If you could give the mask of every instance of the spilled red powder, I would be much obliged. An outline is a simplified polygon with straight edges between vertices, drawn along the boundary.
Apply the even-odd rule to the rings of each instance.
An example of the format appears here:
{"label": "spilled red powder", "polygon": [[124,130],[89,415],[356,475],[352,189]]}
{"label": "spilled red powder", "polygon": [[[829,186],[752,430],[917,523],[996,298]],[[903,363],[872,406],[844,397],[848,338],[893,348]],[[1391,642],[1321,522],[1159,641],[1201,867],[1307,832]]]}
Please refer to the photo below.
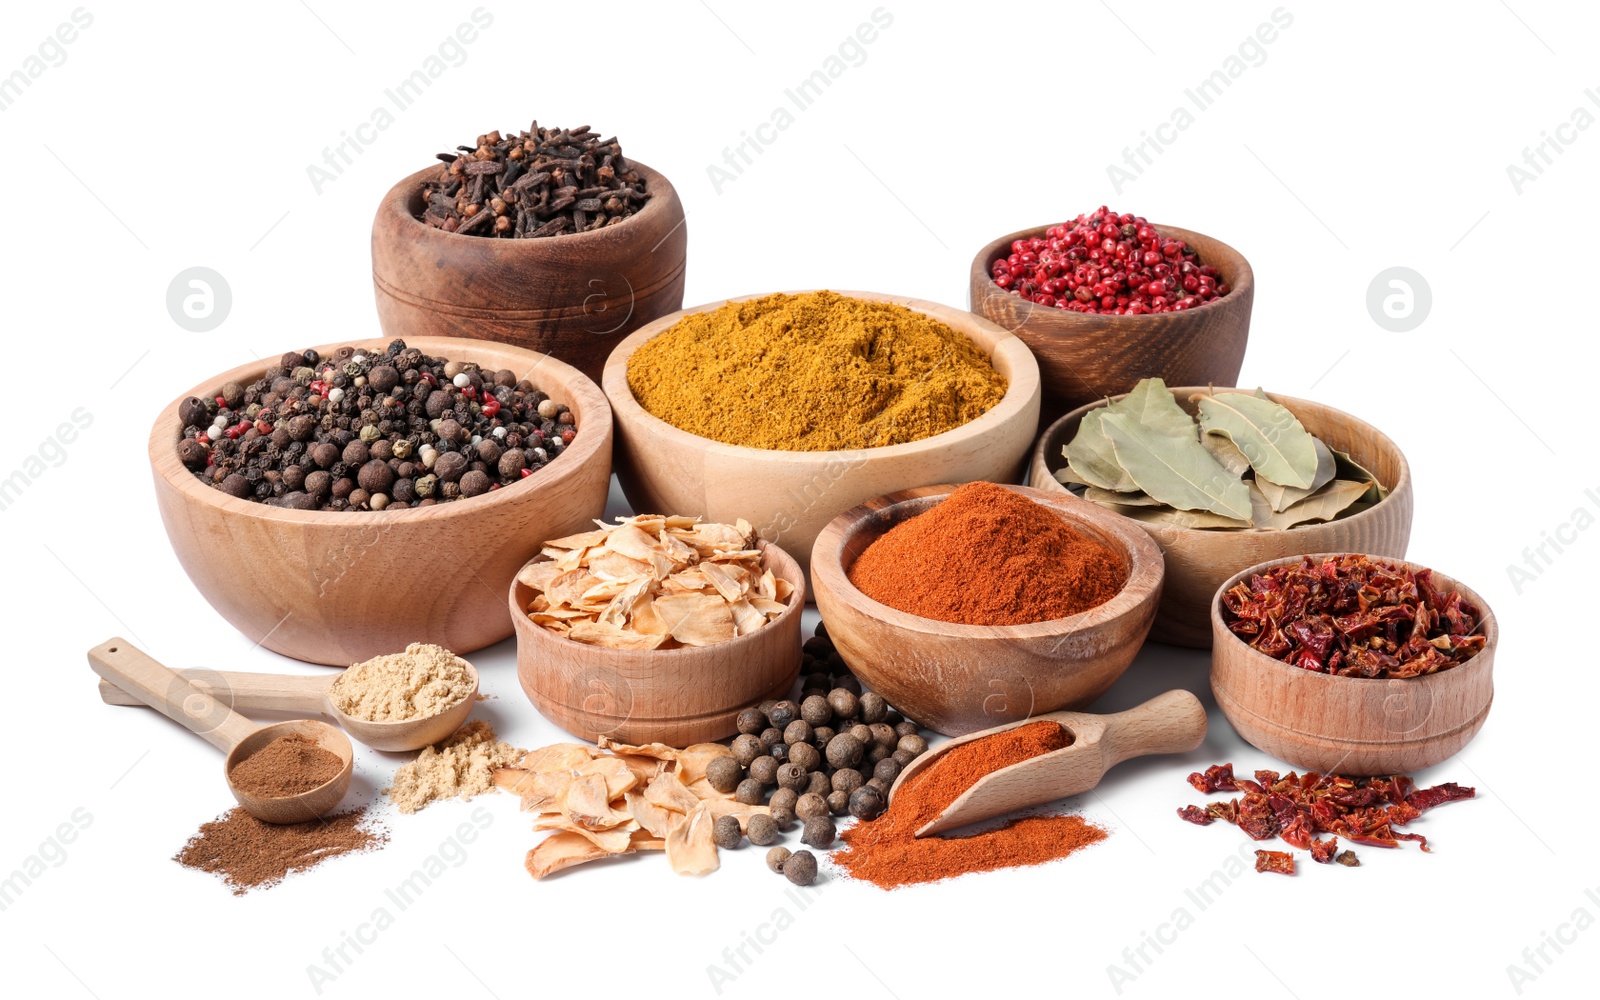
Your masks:
{"label": "spilled red powder", "polygon": [[999,769],[1069,745],[1072,737],[1064,727],[1052,721],[1037,721],[956,747],[942,754],[931,766],[907,780],[896,792],[889,809],[875,821],[857,823],[842,834],[845,846],[831,858],[852,877],[887,888],[937,881],[966,873],[1040,864],[1066,856],[1107,837],[1106,831],[1077,816],[1030,816],[969,836],[931,836],[919,839],[914,834],[983,776]]}

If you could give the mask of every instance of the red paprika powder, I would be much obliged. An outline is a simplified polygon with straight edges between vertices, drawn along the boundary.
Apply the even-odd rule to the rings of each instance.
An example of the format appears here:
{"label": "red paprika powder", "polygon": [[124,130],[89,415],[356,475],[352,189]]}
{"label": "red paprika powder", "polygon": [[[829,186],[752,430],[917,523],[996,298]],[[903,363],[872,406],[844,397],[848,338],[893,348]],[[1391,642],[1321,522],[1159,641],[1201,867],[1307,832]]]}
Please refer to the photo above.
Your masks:
{"label": "red paprika powder", "polygon": [[960,486],[936,506],[891,528],[863,551],[847,572],[851,582],[866,595],[894,609],[934,620],[973,625],[1018,625],[1070,617],[1108,601],[1125,585],[1129,571],[1121,558],[1104,544],[1077,531],[1051,509],[993,483],[979,482]]}
{"label": "red paprika powder", "polygon": [[1077,816],[1029,816],[969,836],[935,835],[919,839],[914,834],[987,773],[1069,745],[1072,736],[1058,723],[1040,720],[947,750],[924,770],[910,777],[895,793],[888,810],[875,821],[857,823],[841,835],[846,847],[832,855],[832,860],[853,877],[887,888],[937,881],[966,873],[1040,864],[1066,856],[1105,838],[1107,832]]}

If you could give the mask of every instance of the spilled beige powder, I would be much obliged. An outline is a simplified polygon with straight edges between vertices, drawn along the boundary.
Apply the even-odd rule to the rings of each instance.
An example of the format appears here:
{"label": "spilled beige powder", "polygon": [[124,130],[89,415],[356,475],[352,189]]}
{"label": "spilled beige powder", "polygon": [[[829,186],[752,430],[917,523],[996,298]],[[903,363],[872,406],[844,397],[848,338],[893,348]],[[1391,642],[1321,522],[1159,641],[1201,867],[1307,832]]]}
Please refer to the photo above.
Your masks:
{"label": "spilled beige powder", "polygon": [[493,773],[494,769],[515,766],[526,752],[497,739],[492,727],[485,721],[474,719],[441,744],[424,748],[415,761],[402,766],[396,771],[391,788],[386,790],[401,813],[414,813],[434,801],[450,798],[468,799],[494,790]]}
{"label": "spilled beige powder", "polygon": [[364,721],[383,722],[425,718],[437,715],[471,696],[474,690],[474,675],[469,663],[445,648],[433,644],[412,643],[404,652],[379,656],[351,666],[338,677],[330,688],[329,697],[334,707],[345,714]]}

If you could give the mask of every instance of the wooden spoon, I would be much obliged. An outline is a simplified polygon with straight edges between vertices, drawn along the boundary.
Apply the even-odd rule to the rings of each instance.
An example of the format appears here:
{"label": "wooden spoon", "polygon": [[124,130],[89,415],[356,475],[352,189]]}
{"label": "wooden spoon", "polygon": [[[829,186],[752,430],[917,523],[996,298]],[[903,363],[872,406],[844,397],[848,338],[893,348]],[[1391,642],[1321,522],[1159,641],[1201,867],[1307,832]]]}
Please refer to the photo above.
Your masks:
{"label": "wooden spoon", "polygon": [[[432,716],[396,721],[367,721],[345,714],[332,704],[328,693],[337,676],[323,676],[217,671],[202,669],[177,671],[178,675],[205,694],[221,701],[237,711],[315,711],[332,717],[351,737],[372,749],[391,752],[410,751],[441,742],[464,724],[477,700],[479,680],[476,670],[468,664],[473,689],[467,697]],[[147,703],[104,679],[99,686],[101,700],[110,705],[141,706]]]}
{"label": "wooden spoon", "polygon": [[[348,789],[352,777],[353,747],[344,733],[326,723],[313,720],[298,720],[267,725],[254,724],[120,637],[108,640],[87,653],[91,668],[104,679],[197,734],[226,754],[225,777],[237,803],[258,820],[279,824],[302,822],[323,816],[337,807]],[[231,777],[236,765],[278,738],[299,735],[341,758],[342,768],[338,775],[310,791],[279,797],[259,796],[238,788]]]}
{"label": "wooden spoon", "polygon": [[1202,744],[1208,724],[1203,706],[1191,692],[1179,689],[1166,692],[1130,710],[1107,716],[1060,710],[964,736],[923,754],[902,771],[890,789],[890,800],[903,783],[950,749],[994,734],[1044,720],[1059,722],[1074,739],[1069,746],[1025,760],[983,776],[917,832],[918,838],[1091,790],[1111,767],[1127,759],[1151,754],[1188,752]]}

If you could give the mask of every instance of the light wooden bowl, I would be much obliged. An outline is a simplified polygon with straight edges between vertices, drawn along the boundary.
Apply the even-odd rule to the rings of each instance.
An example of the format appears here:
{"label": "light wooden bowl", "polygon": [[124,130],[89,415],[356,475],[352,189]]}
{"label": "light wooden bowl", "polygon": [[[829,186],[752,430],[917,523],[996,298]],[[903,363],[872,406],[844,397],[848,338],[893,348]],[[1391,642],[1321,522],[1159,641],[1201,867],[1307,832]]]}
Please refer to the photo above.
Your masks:
{"label": "light wooden bowl", "polygon": [[1006,235],[988,244],[972,260],[969,287],[969,308],[1017,335],[1033,350],[1040,368],[1043,390],[1040,430],[1068,411],[1108,396],[1126,393],[1143,377],[1161,377],[1170,384],[1232,385],[1237,379],[1246,349],[1254,292],[1253,272],[1247,260],[1231,247],[1206,235],[1153,223],[1163,235],[1185,241],[1196,248],[1201,262],[1216,267],[1230,288],[1228,294],[1190,310],[1138,316],[1091,315],[1038,305],[994,284],[990,269],[994,261],[1009,256],[1013,240],[1042,237],[1049,226],[1041,226]]}
{"label": "light wooden bowl", "polygon": [[386,336],[410,339],[423,336],[466,337],[498,341],[544,353],[573,365],[598,385],[607,356],[625,336],[651,320],[682,307],[687,241],[682,202],[666,177],[632,159],[652,195],[639,212],[616,225],[592,232],[539,239],[502,239],[448,233],[421,222],[423,181],[438,175],[439,163],[401,180],[381,201],[372,228],[372,271],[380,324]]}
{"label": "light wooden bowl", "polygon": [[1111,601],[1076,616],[1029,625],[981,626],[948,623],[901,612],[867,597],[850,582],[847,573],[862,550],[895,525],[933,507],[955,487],[943,485],[901,491],[880,497],[838,515],[817,538],[812,561],[815,599],[835,648],[866,687],[880,694],[907,717],[944,735],[958,736],[1058,709],[1086,707],[1128,668],[1151,627],[1162,586],[1162,560],[1154,542],[1132,522],[1071,496],[1014,486],[1006,487],[1056,512],[1075,529],[1116,551],[1130,568],[1128,583]]}
{"label": "light wooden bowl", "polygon": [[[1021,341],[971,313],[930,302],[870,292],[840,291],[841,295],[901,305],[933,317],[968,336],[1009,384],[997,405],[968,424],[918,441],[876,448],[821,452],[767,450],[726,444],[686,432],[647,412],[636,400],[627,382],[628,360],[642,344],[671,327],[684,316],[721,307],[718,301],[662,317],[629,336],[613,353],[606,366],[603,385],[616,417],[618,437],[617,473],[632,509],[700,516],[729,523],[739,516],[753,523],[761,537],[779,543],[808,571],[813,543],[826,524],[838,513],[870,498],[914,486],[977,481],[1016,482],[1021,476],[1036,425],[1039,400],[1039,373],[1032,355]],[[747,301],[759,294],[726,301]]]}
{"label": "light wooden bowl", "polygon": [[[506,638],[513,631],[504,611],[504,591],[522,564],[536,553],[543,540],[586,529],[604,511],[610,476],[612,429],[609,407],[597,387],[570,365],[520,348],[481,341],[417,337],[406,344],[430,355],[475,362],[491,370],[508,368],[571,408],[579,431],[565,453],[523,482],[481,495],[426,507],[369,512],[288,510],[229,496],[196,478],[176,457],[179,402],[191,395],[208,396],[228,380],[248,384],[275,362],[259,361],[210,378],[172,401],[156,419],[148,442],[158,507],[173,550],[198,590],[224,618],[257,644],[296,659],[341,666],[404,649],[411,642],[436,643],[463,655]],[[389,340],[344,341],[318,349],[330,352],[346,344],[382,352]]]}
{"label": "light wooden bowl", "polygon": [[[1409,773],[1443,762],[1461,750],[1482,727],[1493,699],[1492,667],[1498,639],[1497,619],[1480,595],[1435,570],[1434,583],[1441,591],[1456,589],[1481,612],[1485,649],[1456,667],[1420,677],[1379,679],[1335,676],[1295,667],[1255,650],[1228,630],[1222,615],[1221,595],[1253,574],[1300,561],[1298,556],[1268,561],[1237,574],[1222,583],[1213,600],[1211,614],[1214,637],[1211,684],[1219,707],[1243,739],[1269,754],[1302,769],[1357,776]],[[1327,553],[1311,554],[1319,562]]]}
{"label": "light wooden bowl", "polygon": [[525,611],[535,592],[514,579],[509,589],[509,608],[517,636],[518,677],[525,693],[540,713],[568,732],[591,742],[603,735],[625,743],[661,742],[678,748],[735,735],[739,711],[765,699],[786,697],[798,676],[801,658],[801,616],[805,601],[805,578],[798,565],[783,549],[763,540],[758,543],[763,552],[762,564],[796,588],[786,611],[756,631],[712,646],[642,651],[602,648],[575,642],[534,623]]}
{"label": "light wooden bowl", "polygon": [[[1155,641],[1193,648],[1209,648],[1213,638],[1208,614],[1212,598],[1222,580],[1256,563],[1305,553],[1334,551],[1367,552],[1394,559],[1404,558],[1409,540],[1414,500],[1408,462],[1394,442],[1371,425],[1332,407],[1271,392],[1267,396],[1290,410],[1309,432],[1321,438],[1330,448],[1344,451],[1377,476],[1391,490],[1383,502],[1363,512],[1331,522],[1302,525],[1285,531],[1269,532],[1199,530],[1131,521],[1154,537],[1166,561],[1166,576],[1161,606],[1150,637]],[[1067,492],[1052,474],[1066,464],[1061,448],[1072,439],[1084,414],[1107,403],[1103,400],[1067,413],[1045,431],[1033,453],[1029,481],[1033,487],[1052,492]],[[1198,410],[1187,398],[1208,386],[1184,386],[1171,389],[1180,405],[1192,415]]]}

